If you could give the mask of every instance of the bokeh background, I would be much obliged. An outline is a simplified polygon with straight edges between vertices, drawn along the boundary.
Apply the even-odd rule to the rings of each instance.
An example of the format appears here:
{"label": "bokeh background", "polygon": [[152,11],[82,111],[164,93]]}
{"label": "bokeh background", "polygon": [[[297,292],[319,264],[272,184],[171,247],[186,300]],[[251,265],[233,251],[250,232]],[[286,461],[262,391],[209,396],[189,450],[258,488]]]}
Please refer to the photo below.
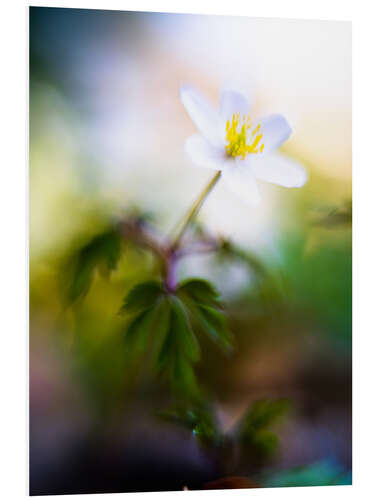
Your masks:
{"label": "bokeh background", "polygon": [[198,367],[199,380],[208,390],[223,428],[234,427],[251,403],[260,398],[287,398],[291,410],[278,424],[279,447],[266,462],[242,461],[235,472],[260,486],[276,486],[351,483],[351,25],[343,22],[290,20],[30,7],[30,489],[32,494],[87,492],[201,488],[218,478],[215,457],[205,451],[188,431],[152,418],[153,411],[163,405],[165,394],[146,373],[147,366],[132,367],[124,352],[123,319],[117,314],[125,293],[134,285],[156,273],[152,255],[128,248],[110,276],[97,272],[87,297],[69,308],[62,299],[64,265],[75,250],[105,228],[108,222],[134,212],[148,219],[161,234],[169,232],[212,174],[204,169],[192,169],[182,151],[185,138],[195,130],[177,95],[181,83],[191,83],[217,103],[222,85],[234,85],[250,96],[254,115],[281,112],[287,117],[294,131],[282,151],[306,166],[310,180],[301,190],[261,184],[262,206],[254,208],[244,205],[219,183],[199,214],[199,223],[215,237],[228,239],[236,250],[236,256],[199,255],[182,260],[178,277],[200,276],[211,280],[222,293],[237,348],[229,358],[207,343]]}

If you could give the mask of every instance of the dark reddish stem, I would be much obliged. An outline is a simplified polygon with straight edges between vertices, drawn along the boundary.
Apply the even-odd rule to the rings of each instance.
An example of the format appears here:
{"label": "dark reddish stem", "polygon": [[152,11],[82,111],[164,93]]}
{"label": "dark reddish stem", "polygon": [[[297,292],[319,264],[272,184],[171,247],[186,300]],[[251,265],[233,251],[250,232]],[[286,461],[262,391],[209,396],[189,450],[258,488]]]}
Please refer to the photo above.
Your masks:
{"label": "dark reddish stem", "polygon": [[163,242],[151,226],[135,217],[128,217],[122,224],[122,232],[125,238],[151,251],[159,258],[162,265],[161,270],[166,290],[171,293],[175,293],[178,285],[177,278],[177,265],[180,259],[188,255],[211,252],[217,250],[219,246],[218,241],[211,237],[204,237],[196,241],[188,243],[183,247],[177,246],[169,241]]}
{"label": "dark reddish stem", "polygon": [[177,288],[177,263],[178,259],[176,254],[173,250],[168,253],[166,261],[167,265],[166,266],[166,272],[165,285],[168,292],[174,293]]}

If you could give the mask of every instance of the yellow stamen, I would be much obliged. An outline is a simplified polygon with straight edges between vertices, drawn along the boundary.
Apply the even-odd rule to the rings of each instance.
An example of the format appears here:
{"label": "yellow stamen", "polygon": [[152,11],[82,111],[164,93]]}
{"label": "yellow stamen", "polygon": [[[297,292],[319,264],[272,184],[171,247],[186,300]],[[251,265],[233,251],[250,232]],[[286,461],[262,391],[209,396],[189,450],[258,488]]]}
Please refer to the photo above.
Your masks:
{"label": "yellow stamen", "polygon": [[264,147],[263,142],[258,150],[257,147],[263,136],[263,135],[260,131],[261,127],[259,123],[256,128],[252,130],[251,135],[254,139],[251,144],[247,144],[248,132],[252,127],[250,117],[245,115],[241,118],[240,113],[232,115],[232,120],[227,120],[226,125],[226,136],[227,144],[225,148],[228,155],[234,157],[240,156],[243,160],[247,154],[255,154],[263,151]]}

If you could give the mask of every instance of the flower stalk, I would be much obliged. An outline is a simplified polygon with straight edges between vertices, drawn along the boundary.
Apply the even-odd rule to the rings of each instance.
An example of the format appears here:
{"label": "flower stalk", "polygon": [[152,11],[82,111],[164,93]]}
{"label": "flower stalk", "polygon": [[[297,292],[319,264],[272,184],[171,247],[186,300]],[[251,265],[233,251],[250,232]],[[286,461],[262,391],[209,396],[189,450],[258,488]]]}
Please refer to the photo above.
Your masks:
{"label": "flower stalk", "polygon": [[175,251],[178,247],[180,242],[185,232],[190,224],[194,219],[197,215],[199,211],[205,200],[214,187],[218,181],[221,175],[219,170],[211,179],[197,198],[192,205],[180,224],[181,228],[174,239],[170,250]]}

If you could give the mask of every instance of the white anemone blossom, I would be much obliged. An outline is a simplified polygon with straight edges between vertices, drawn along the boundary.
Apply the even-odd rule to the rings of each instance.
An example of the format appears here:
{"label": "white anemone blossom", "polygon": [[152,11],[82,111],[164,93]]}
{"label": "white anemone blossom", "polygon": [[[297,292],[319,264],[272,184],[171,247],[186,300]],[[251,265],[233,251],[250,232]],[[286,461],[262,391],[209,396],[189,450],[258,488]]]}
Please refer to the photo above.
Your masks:
{"label": "white anemone blossom", "polygon": [[180,90],[180,97],[185,108],[200,133],[189,137],[185,143],[185,150],[194,165],[211,169],[221,171],[221,177],[231,191],[247,203],[258,204],[261,200],[256,181],[257,179],[290,188],[303,186],[307,179],[306,171],[300,165],[276,151],[289,137],[292,131],[286,119],[281,114],[274,114],[258,120],[252,120],[249,114],[250,107],[247,98],[242,94],[233,90],[222,90],[218,111],[196,90],[190,86],[182,86]]}

